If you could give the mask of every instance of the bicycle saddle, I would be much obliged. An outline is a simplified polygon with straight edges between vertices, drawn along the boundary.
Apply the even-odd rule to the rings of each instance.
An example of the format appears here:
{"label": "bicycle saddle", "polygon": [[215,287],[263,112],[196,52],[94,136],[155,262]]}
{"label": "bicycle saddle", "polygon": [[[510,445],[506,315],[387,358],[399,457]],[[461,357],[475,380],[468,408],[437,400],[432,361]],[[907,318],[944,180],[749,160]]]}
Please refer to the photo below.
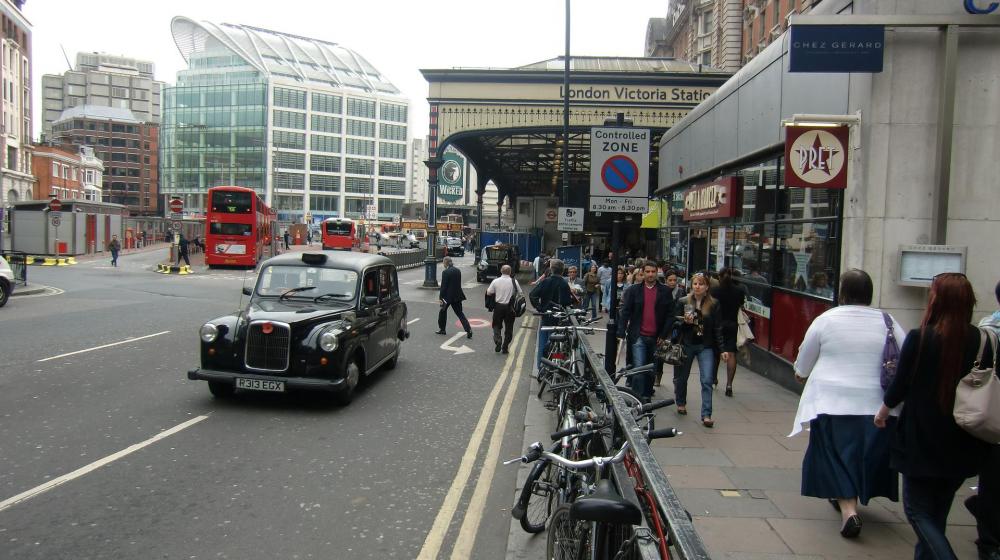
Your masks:
{"label": "bicycle saddle", "polygon": [[566,334],[551,334],[548,340],[551,342],[563,342],[567,340],[568,338]]}
{"label": "bicycle saddle", "polygon": [[594,493],[590,495],[579,499],[570,506],[570,515],[571,519],[623,525],[637,525],[641,523],[642,515],[640,509],[635,504],[622,498],[614,489],[610,481],[605,479],[598,482]]}

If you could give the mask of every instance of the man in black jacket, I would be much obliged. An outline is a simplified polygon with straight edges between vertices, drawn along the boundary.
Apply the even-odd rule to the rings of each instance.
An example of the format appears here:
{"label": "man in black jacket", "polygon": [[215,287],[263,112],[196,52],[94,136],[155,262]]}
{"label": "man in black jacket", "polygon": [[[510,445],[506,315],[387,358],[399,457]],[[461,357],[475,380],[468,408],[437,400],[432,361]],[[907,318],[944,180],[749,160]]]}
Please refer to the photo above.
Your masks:
{"label": "man in black jacket", "polygon": [[[562,306],[568,306],[572,300],[569,284],[562,276],[566,265],[559,259],[550,259],[548,263],[549,275],[535,285],[530,295],[531,302],[538,301],[537,311],[544,312],[550,310],[553,303]],[[540,366],[548,340],[551,331],[539,330],[536,361],[536,367]],[[542,316],[540,326],[555,326],[559,324],[559,320],[546,316]]]}
{"label": "man in black jacket", "polygon": [[472,331],[469,323],[463,311],[462,304],[466,297],[462,289],[461,274],[459,270],[453,266],[451,257],[444,257],[442,262],[444,267],[439,294],[440,306],[438,321],[439,329],[436,334],[447,334],[445,330],[448,306],[452,308],[459,319],[467,334],[467,338],[472,339]]}
{"label": "man in black jacket", "polygon": [[[625,339],[626,347],[632,354],[632,367],[640,367],[653,362],[654,352],[659,341],[668,337],[667,328],[667,319],[671,311],[673,299],[669,289],[664,285],[657,282],[658,269],[654,261],[647,261],[642,264],[644,279],[644,283],[632,285],[625,290],[618,323],[618,339]],[[653,396],[654,371],[635,375],[630,378],[630,387],[642,397],[648,399]]]}

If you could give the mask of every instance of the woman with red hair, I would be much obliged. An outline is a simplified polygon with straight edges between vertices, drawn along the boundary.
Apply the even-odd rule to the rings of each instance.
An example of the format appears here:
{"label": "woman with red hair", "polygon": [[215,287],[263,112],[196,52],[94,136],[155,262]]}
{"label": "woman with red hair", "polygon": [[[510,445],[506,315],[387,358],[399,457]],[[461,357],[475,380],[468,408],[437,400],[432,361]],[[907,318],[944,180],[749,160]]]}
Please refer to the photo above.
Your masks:
{"label": "woman with red hair", "polygon": [[[970,322],[976,301],[972,286],[962,273],[944,273],[935,277],[931,285],[927,307],[920,328],[909,332],[901,348],[896,378],[886,391],[883,403],[873,419],[878,427],[885,427],[890,410],[905,402],[891,449],[891,466],[903,475],[903,497],[904,511],[918,539],[915,549],[915,559],[951,559],[956,557],[945,534],[948,515],[956,492],[964,481],[978,473],[990,446],[966,432],[955,423],[952,412],[957,384],[972,366],[979,347],[980,333]],[[992,350],[987,354],[992,361]]]}

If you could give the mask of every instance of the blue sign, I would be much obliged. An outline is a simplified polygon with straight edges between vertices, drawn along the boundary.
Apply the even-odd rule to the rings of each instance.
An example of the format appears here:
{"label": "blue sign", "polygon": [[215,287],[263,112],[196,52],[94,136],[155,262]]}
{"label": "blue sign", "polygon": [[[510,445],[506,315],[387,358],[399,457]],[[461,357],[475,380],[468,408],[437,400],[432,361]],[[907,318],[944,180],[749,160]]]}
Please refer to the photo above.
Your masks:
{"label": "blue sign", "polygon": [[608,189],[616,193],[624,193],[630,191],[636,184],[639,176],[637,164],[629,157],[622,155],[617,155],[608,159],[602,167],[601,175],[602,181]]}
{"label": "blue sign", "polygon": [[791,29],[789,48],[789,72],[813,72],[836,73],[861,72],[881,72],[883,68],[884,27],[872,25],[843,25],[815,26],[793,25]]}
{"label": "blue sign", "polygon": [[965,0],[964,5],[965,9],[969,14],[980,15],[989,14],[999,9],[1000,7],[1000,2],[994,1],[984,2],[982,7],[978,7],[976,0]]}
{"label": "blue sign", "polygon": [[565,271],[568,271],[570,267],[575,267],[579,270],[582,258],[582,246],[564,246],[562,247],[558,247],[556,253],[556,258],[564,262],[565,266]]}

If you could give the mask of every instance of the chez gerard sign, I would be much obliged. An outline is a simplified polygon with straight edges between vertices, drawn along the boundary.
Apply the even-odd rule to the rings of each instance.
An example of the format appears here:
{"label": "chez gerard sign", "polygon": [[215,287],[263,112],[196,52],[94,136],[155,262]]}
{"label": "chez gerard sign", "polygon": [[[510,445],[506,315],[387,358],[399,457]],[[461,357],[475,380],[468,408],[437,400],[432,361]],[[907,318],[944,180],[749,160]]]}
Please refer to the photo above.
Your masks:
{"label": "chez gerard sign", "polygon": [[711,181],[693,186],[684,193],[683,221],[689,221],[735,217],[739,215],[742,205],[743,184],[741,176],[722,176]]}
{"label": "chez gerard sign", "polygon": [[845,189],[847,185],[847,160],[849,140],[849,130],[847,126],[807,126],[786,126],[785,157],[785,171],[784,175],[785,185],[789,187],[826,188]]}

